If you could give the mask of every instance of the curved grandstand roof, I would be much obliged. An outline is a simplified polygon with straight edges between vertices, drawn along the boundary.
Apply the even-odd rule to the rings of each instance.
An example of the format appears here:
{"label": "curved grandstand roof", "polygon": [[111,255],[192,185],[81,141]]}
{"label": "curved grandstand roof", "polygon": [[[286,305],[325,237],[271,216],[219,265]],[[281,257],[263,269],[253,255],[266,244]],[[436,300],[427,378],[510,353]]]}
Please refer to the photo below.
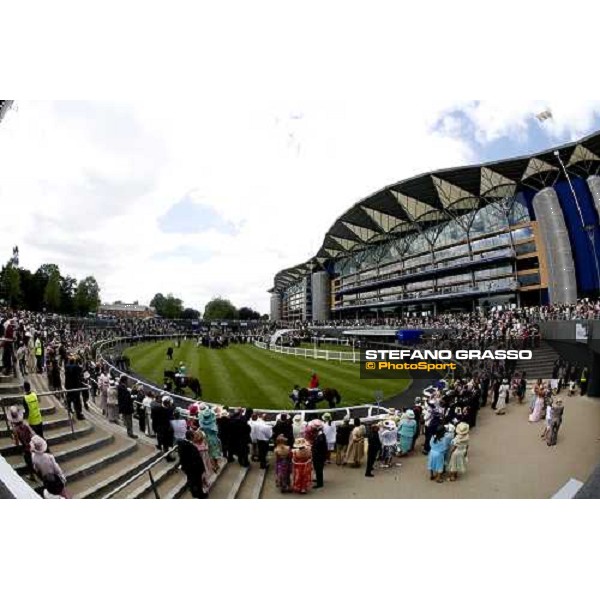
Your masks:
{"label": "curved grandstand roof", "polygon": [[439,223],[448,221],[484,206],[512,196],[523,186],[538,189],[554,183],[560,174],[560,164],[553,151],[559,150],[566,167],[575,174],[588,174],[600,170],[600,131],[578,141],[530,155],[478,165],[441,170],[419,175],[390,185],[359,201],[336,220],[326,234],[321,248],[313,258],[306,262],[279,272],[275,277],[274,290],[282,290],[312,271],[317,266],[321,266],[328,260],[339,258],[371,245]]}

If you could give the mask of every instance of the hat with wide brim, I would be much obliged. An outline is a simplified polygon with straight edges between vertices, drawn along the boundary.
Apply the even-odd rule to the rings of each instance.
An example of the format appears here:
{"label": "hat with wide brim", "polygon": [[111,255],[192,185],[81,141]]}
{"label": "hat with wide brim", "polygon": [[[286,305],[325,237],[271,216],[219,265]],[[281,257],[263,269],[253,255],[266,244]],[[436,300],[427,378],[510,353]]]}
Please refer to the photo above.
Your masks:
{"label": "hat with wide brim", "polygon": [[415,418],[415,414],[413,410],[409,409],[404,413],[408,418],[413,419]]}
{"label": "hat with wide brim", "polygon": [[396,428],[396,425],[394,421],[392,420],[387,419],[382,422],[382,426],[387,429],[391,430]]}
{"label": "hat with wide brim", "polygon": [[469,433],[469,425],[465,422],[460,422],[456,427],[455,432],[456,430],[456,434],[463,436]]}
{"label": "hat with wide brim", "polygon": [[8,422],[12,424],[17,424],[23,422],[23,409],[17,406],[10,406],[7,416]]}
{"label": "hat with wide brim", "polygon": [[42,454],[46,452],[47,448],[47,442],[41,437],[36,435],[31,438],[30,447],[31,451],[35,453]]}
{"label": "hat with wide brim", "polygon": [[308,442],[305,438],[297,438],[294,443],[294,449],[302,449],[308,447],[309,447],[310,444]]}
{"label": "hat with wide brim", "polygon": [[318,429],[322,429],[324,425],[323,421],[322,421],[318,419],[312,419],[307,425],[311,428]]}
{"label": "hat with wide brim", "polygon": [[293,421],[297,423],[301,423],[302,421],[302,416],[301,414],[297,414],[293,417]]}

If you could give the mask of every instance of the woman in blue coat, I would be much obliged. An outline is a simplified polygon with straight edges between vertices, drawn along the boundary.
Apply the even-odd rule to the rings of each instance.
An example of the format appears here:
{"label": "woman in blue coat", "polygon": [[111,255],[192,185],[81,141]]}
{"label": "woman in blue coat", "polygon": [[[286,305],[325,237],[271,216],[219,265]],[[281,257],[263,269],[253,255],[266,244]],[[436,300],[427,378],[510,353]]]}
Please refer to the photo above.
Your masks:
{"label": "woman in blue coat", "polygon": [[428,469],[430,473],[430,479],[435,480],[439,483],[443,483],[443,475],[445,464],[445,455],[447,447],[447,441],[444,436],[446,432],[444,427],[440,425],[431,439],[430,444],[430,451],[428,455]]}

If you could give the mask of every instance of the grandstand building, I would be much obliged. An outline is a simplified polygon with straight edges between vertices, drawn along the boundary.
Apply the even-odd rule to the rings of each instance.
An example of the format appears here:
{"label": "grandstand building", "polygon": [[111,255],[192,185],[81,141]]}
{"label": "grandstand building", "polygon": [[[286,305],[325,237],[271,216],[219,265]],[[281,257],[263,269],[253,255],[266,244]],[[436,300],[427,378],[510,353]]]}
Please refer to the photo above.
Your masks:
{"label": "grandstand building", "polygon": [[332,224],[318,253],[306,262],[277,273],[271,291],[271,319],[287,321],[378,317],[452,310],[472,310],[478,306],[554,304],[575,301],[578,296],[596,296],[600,289],[600,131],[576,142],[533,155],[479,165],[432,172],[393,184],[356,203]]}

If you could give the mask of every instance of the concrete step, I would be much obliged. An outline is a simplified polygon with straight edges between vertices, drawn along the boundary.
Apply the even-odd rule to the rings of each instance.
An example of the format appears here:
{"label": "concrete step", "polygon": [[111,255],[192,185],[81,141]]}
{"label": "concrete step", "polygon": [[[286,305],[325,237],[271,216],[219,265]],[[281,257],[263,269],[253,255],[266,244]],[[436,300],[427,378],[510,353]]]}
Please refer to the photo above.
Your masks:
{"label": "concrete step", "polygon": [[[160,500],[161,499],[176,499],[182,494],[186,485],[186,477],[178,468],[178,462],[170,464],[165,475],[160,478],[160,481],[155,479]],[[147,490],[138,497],[141,499],[157,499],[150,485]],[[145,477],[150,481],[147,474]],[[174,469],[173,464],[177,465]]]}
{"label": "concrete step", "polygon": [[94,473],[74,483],[70,488],[74,497],[95,499],[102,498],[146,466],[156,458],[153,451],[142,444],[136,444],[130,452],[125,452],[114,461],[107,461]]}
{"label": "concrete step", "polygon": [[[123,460],[135,450],[134,442],[116,439],[107,446],[94,451],[86,453],[70,461],[61,462],[61,466],[67,478],[67,488],[70,494],[74,496],[85,491],[103,478],[102,471],[109,469],[115,463]],[[38,493],[42,493],[42,487],[40,483],[34,488]]]}
{"label": "concrete step", "polygon": [[[72,432],[67,418],[66,423],[57,427],[56,429],[52,429],[48,432],[44,431],[44,436],[53,454],[59,449],[63,443],[79,439],[90,434],[93,430],[93,426],[85,421],[74,421],[74,430]],[[0,454],[6,457],[23,454],[21,447],[14,444],[12,438],[4,437],[0,439]]]}
{"label": "concrete step", "polygon": [[260,469],[258,465],[253,464],[246,474],[235,496],[236,499],[259,499],[262,491],[269,468],[265,469]]}
{"label": "concrete step", "polygon": [[[99,449],[104,449],[107,445],[111,444],[114,439],[113,435],[100,430],[95,430],[85,437],[81,439],[72,439],[55,448],[51,448],[52,453],[59,464],[64,470],[69,462]],[[7,460],[19,474],[26,472],[26,466],[21,455],[7,457]]]}
{"label": "concrete step", "polygon": [[209,496],[210,499],[235,499],[246,475],[249,469],[245,467],[241,467],[238,463],[228,463],[212,487]]}
{"label": "concrete step", "polygon": [[[148,495],[153,498],[152,485],[148,474],[144,474],[138,479],[116,496],[115,498],[135,499],[142,498]],[[169,462],[165,459],[152,468],[151,472],[155,483],[158,486],[174,472],[178,470],[179,466],[179,460]],[[156,459],[159,455],[155,454]]]}

